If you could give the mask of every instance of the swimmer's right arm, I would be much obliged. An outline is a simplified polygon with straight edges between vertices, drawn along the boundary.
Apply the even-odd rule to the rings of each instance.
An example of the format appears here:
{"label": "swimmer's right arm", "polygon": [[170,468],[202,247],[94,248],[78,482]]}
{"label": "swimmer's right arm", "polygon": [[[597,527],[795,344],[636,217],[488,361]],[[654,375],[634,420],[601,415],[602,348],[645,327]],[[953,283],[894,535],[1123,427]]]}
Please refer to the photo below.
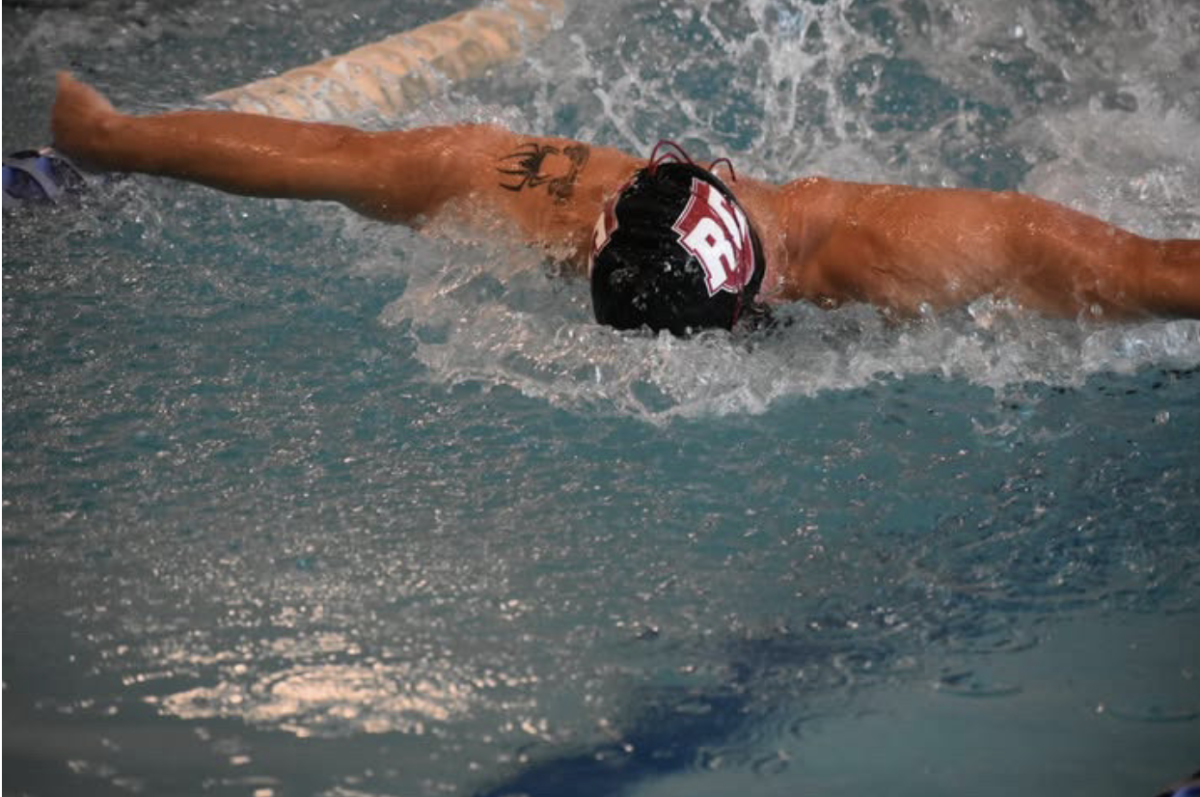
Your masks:
{"label": "swimmer's right arm", "polygon": [[243,113],[195,110],[140,117],[118,113],[100,93],[60,72],[52,122],[55,147],[90,168],[151,174],[187,180],[236,194],[264,197],[339,201],[368,216],[382,220],[410,224],[437,211],[448,200],[470,191],[469,175],[448,156],[451,128],[372,133],[337,125],[294,121]]}
{"label": "swimmer's right arm", "polygon": [[118,113],[99,92],[60,72],[52,120],[54,146],[86,167],[151,174],[187,180],[241,195],[340,202],[370,218],[418,226],[449,206],[458,206],[468,219],[492,217],[513,236],[555,250],[579,267],[586,263],[594,223],[609,192],[631,176],[641,161],[617,150],[564,139],[520,135],[491,125],[466,125],[371,133],[339,125],[295,121],[228,111],[191,110],[140,117]]}

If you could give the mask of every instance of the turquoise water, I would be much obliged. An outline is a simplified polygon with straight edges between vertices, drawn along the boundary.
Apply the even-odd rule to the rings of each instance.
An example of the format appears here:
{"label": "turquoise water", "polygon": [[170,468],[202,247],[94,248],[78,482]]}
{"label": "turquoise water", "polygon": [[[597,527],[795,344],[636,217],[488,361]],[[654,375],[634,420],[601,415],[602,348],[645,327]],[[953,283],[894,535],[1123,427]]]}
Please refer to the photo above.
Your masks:
{"label": "turquoise water", "polygon": [[[127,178],[102,185],[79,205],[4,217],[4,790],[6,794],[432,795],[793,794],[1149,795],[1200,766],[1200,448],[1200,322],[1170,320],[1112,327],[1025,318],[987,300],[950,315],[891,327],[866,308],[787,308],[791,324],[770,336],[684,340],[617,334],[591,324],[585,285],[554,277],[532,252],[417,236],[360,220],[337,207],[247,200],[162,181]],[[779,2],[579,5],[529,61],[460,87],[398,123],[489,120],[641,150],[663,135],[774,180],[800,174],[1030,190],[1155,236],[1200,237],[1200,93],[1194,80],[1200,12],[1192,3]],[[115,2],[9,5],[4,16],[5,150],[43,141],[52,69],[71,64],[129,109],[158,109],[444,15],[456,5],[421,4],[419,12],[368,2],[237,7],[215,1],[165,5]]]}

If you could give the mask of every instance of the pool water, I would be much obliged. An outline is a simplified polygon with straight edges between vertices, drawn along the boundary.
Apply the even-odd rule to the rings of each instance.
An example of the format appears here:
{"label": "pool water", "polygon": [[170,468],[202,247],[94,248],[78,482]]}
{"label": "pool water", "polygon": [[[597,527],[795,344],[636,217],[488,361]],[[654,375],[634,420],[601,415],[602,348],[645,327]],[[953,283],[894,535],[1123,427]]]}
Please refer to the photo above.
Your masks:
{"label": "pool water", "polygon": [[[76,204],[3,217],[3,667],[5,794],[522,795],[1026,794],[1151,795],[1200,766],[1200,322],[1179,320],[1113,325],[1029,318],[993,301],[895,326],[868,308],[785,307],[783,328],[746,337],[621,335],[592,323],[586,288],[522,248],[431,238],[365,221],[336,206],[242,199],[156,179],[107,180]],[[465,84],[391,125],[487,120],[646,152],[660,136],[772,180],[801,175],[1028,190],[1157,237],[1200,237],[1199,8],[1189,1],[1038,0],[1020,5],[939,1],[618,3],[577,5],[528,60]],[[459,4],[151,2],[144,0],[9,5],[4,16],[4,150],[42,143],[54,69],[69,65],[131,111],[183,106],[198,96],[444,16]]]}

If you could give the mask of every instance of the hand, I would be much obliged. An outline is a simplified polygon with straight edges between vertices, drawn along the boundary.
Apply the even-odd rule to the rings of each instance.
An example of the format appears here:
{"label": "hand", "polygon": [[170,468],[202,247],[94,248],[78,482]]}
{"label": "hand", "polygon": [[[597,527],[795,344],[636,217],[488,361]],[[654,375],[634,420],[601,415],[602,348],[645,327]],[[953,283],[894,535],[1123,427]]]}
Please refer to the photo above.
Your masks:
{"label": "hand", "polygon": [[69,73],[62,71],[57,74],[57,95],[53,106],[51,123],[54,147],[86,167],[106,167],[104,155],[106,143],[111,139],[115,125],[122,117],[98,91],[72,77]]}

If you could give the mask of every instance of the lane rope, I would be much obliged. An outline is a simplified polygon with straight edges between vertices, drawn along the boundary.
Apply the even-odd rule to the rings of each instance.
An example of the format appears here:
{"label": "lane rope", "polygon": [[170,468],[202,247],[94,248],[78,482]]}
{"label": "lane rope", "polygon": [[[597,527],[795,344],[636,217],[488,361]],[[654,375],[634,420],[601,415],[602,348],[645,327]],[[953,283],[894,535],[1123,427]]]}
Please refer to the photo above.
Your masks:
{"label": "lane rope", "polygon": [[209,95],[206,99],[234,110],[308,121],[335,121],[374,112],[386,118],[400,115],[457,82],[481,75],[497,65],[517,58],[531,45],[544,38],[561,20],[564,8],[563,0],[503,0],[473,8],[341,54],[270,77]]}

